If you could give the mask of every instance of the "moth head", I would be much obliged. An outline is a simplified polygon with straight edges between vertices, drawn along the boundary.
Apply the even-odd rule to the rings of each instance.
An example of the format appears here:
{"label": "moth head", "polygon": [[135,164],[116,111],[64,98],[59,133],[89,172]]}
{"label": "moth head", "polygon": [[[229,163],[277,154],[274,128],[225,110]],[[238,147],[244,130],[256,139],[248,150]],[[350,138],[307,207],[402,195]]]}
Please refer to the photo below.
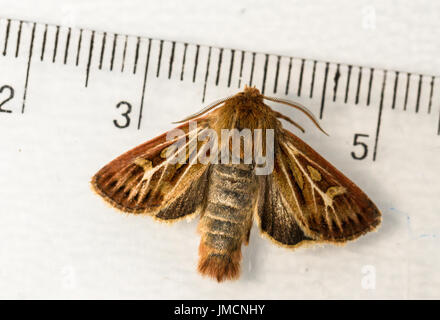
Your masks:
{"label": "moth head", "polygon": [[189,116],[184,119],[180,121],[174,122],[172,123],[182,123],[199,117],[213,109],[218,106],[229,102],[232,106],[247,106],[264,105],[263,100],[263,96],[258,89],[254,87],[250,87],[246,85],[243,91],[231,96],[226,97],[216,101],[210,104],[198,112]]}
{"label": "moth head", "polygon": [[304,132],[303,128],[291,119],[286,116],[274,111],[263,102],[266,100],[283,104],[295,108],[299,110],[312,120],[312,121],[324,134],[328,135],[321,127],[311,111],[299,103],[291,101],[273,97],[264,96],[256,87],[251,87],[246,85],[243,91],[231,96],[215,101],[198,112],[180,121],[174,122],[175,123],[182,123],[199,117],[220,105],[226,104],[228,106],[234,109],[246,109],[250,107],[255,108],[259,108],[264,111],[269,110],[271,114],[277,118],[281,118],[290,122]]}
{"label": "moth head", "polygon": [[238,100],[238,102],[248,103],[251,102],[257,103],[259,102],[263,103],[263,96],[260,92],[256,87],[252,87],[245,85],[245,87],[243,91],[238,93],[232,97],[231,96],[231,100]]}
{"label": "moth head", "polygon": [[251,98],[262,98],[262,94],[260,92],[256,87],[252,87],[245,85],[244,91],[239,93],[239,95],[240,95]]}

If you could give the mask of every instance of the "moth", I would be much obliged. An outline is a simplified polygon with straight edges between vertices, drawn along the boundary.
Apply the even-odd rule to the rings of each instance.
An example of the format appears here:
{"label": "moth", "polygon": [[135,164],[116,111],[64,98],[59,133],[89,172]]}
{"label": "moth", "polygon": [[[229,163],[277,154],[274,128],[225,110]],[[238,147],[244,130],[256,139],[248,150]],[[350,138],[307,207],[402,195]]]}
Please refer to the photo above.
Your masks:
{"label": "moth", "polygon": [[[219,281],[238,278],[240,273],[241,247],[248,244],[254,218],[259,226],[261,233],[277,244],[289,248],[295,248],[305,244],[324,243],[344,243],[375,229],[381,223],[381,213],[364,192],[326,160],[300,139],[282,126],[280,119],[284,119],[304,131],[300,125],[288,117],[270,108],[264,101],[272,101],[296,108],[303,112],[323,131],[311,112],[298,103],[264,96],[255,87],[245,87],[244,91],[216,102],[182,121],[178,127],[184,142],[179,148],[175,146],[177,139],[167,139],[167,132],[123,154],[99,170],[91,181],[93,189],[111,205],[124,212],[149,215],[160,221],[172,222],[185,218],[199,215],[198,231],[200,235],[198,271]],[[236,162],[219,161],[220,155],[219,148],[206,150],[206,130],[212,130],[219,137],[224,129],[248,130],[252,133],[262,131],[261,140],[240,144]],[[266,174],[255,174],[261,165],[255,159],[245,162],[244,152],[261,141],[263,149],[269,135],[264,132],[273,132],[273,147],[265,153],[273,152],[272,170]],[[210,162],[197,161],[201,149],[209,155]],[[222,147],[232,150],[232,143],[222,141]],[[183,161],[175,161],[177,154],[183,155]],[[190,124],[196,120],[197,129],[192,129]]]}

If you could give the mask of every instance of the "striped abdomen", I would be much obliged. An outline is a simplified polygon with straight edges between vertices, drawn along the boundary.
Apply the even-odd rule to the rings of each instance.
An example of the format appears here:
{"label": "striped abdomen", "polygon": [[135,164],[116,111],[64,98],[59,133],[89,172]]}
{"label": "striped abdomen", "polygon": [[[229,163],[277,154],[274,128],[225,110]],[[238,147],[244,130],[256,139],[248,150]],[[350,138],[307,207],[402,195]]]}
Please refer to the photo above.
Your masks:
{"label": "striped abdomen", "polygon": [[199,224],[199,230],[202,236],[199,251],[200,256],[198,269],[201,273],[209,275],[220,281],[238,277],[240,268],[241,252],[241,242],[247,243],[252,221],[252,216],[257,196],[257,184],[253,166],[241,164],[218,164],[212,166],[210,177],[206,208]]}

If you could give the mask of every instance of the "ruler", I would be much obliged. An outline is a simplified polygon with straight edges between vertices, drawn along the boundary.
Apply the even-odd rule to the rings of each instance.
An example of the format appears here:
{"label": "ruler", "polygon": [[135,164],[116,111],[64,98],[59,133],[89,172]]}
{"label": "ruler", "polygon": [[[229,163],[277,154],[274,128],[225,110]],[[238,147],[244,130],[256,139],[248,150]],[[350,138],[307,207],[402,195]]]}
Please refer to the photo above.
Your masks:
{"label": "ruler", "polygon": [[[14,70],[14,79],[8,71],[1,74],[3,100],[0,104],[2,113],[26,113],[32,106],[32,82],[38,72],[53,72],[55,78],[62,72],[76,74],[77,85],[82,85],[96,95],[107,93],[95,89],[93,83],[104,78],[113,78],[125,82],[126,86],[135,86],[137,91],[126,92],[116,86],[110,90],[118,90],[122,99],[115,106],[123,110],[121,119],[114,121],[115,126],[122,129],[131,126],[142,129],[143,119],[148,109],[146,101],[155,94],[163,94],[162,90],[154,90],[158,83],[168,88],[170,94],[181,103],[193,107],[217,99],[218,92],[233,93],[243,88],[245,84],[259,88],[264,94],[290,98],[312,107],[321,120],[344,105],[360,110],[364,108],[374,109],[376,113],[371,133],[373,141],[371,158],[374,162],[378,156],[384,110],[397,113],[406,112],[414,117],[431,116],[426,122],[430,127],[431,136],[426,138],[434,141],[440,134],[440,82],[437,76],[324,61],[254,52],[114,33],[73,28],[19,20],[0,19],[0,39],[1,63]],[[191,98],[181,95],[179,88],[193,92]],[[362,132],[357,137],[362,138]]]}
{"label": "ruler", "polygon": [[[403,231],[406,240],[435,241],[440,227],[438,220],[440,186],[437,167],[440,156],[440,78],[436,75],[422,74],[335,62],[257,52],[102,31],[3,18],[0,22],[0,104],[1,163],[0,174],[3,206],[10,214],[1,216],[1,224],[18,226],[24,221],[33,221],[27,228],[3,232],[3,244],[23,230],[23,240],[42,221],[49,226],[57,219],[56,230],[69,217],[74,221],[87,208],[101,204],[88,189],[88,180],[103,165],[126,150],[171,128],[170,122],[180,120],[211,102],[242,90],[245,85],[256,86],[266,95],[297,101],[311,109],[331,137],[323,137],[304,116],[283,106],[270,105],[298,121],[306,128],[306,134],[296,133],[343,171],[366,191],[384,213],[384,222],[379,239],[383,245],[377,249],[377,255],[403,251],[398,245]],[[406,247],[403,258],[376,259],[362,244],[358,251],[370,256],[378,273],[387,266],[411,265],[402,271],[396,267],[393,276],[408,278],[407,270],[418,268],[418,275],[428,274],[440,265],[433,260],[433,269],[417,262],[434,252],[435,245],[425,243],[422,250],[418,245]],[[422,296],[416,284],[425,281],[414,276],[410,283],[404,280],[390,289],[397,296]],[[353,258],[345,251],[347,257],[336,260],[327,257],[340,272],[363,257]],[[74,263],[53,257],[48,251],[46,260],[54,259],[60,270]],[[296,254],[295,265],[311,268],[306,259],[300,262]],[[82,237],[94,243],[94,232],[85,232]],[[97,219],[118,219],[104,212],[102,216],[94,215]],[[188,272],[193,272],[192,260],[188,260]],[[77,232],[66,227],[65,233],[72,235]],[[23,201],[24,191],[33,201]],[[156,242],[163,252],[170,249]],[[68,196],[62,191],[67,188],[73,190]],[[149,243],[150,239],[142,239],[135,243]],[[85,222],[92,218],[90,213],[83,217]],[[167,233],[158,227],[155,234]],[[12,264],[7,274],[16,272]],[[177,245],[188,245],[182,238]],[[356,284],[349,292],[360,290]],[[347,284],[360,282],[357,278]],[[377,296],[388,296],[385,291]],[[106,224],[101,220],[96,225]]]}

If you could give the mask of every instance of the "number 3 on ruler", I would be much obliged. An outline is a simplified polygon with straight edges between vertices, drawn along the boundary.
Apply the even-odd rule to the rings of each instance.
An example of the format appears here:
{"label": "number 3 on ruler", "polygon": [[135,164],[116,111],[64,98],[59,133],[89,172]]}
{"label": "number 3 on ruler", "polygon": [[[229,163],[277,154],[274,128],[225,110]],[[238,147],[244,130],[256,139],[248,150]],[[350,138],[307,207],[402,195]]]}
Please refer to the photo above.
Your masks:
{"label": "number 3 on ruler", "polygon": [[114,125],[120,129],[127,128],[130,124],[131,119],[130,119],[129,115],[131,112],[132,108],[131,104],[125,101],[120,101],[116,106],[118,109],[123,105],[127,106],[125,112],[124,112],[120,115],[123,116],[125,120],[126,121],[121,124],[117,121],[119,120],[113,120]]}

